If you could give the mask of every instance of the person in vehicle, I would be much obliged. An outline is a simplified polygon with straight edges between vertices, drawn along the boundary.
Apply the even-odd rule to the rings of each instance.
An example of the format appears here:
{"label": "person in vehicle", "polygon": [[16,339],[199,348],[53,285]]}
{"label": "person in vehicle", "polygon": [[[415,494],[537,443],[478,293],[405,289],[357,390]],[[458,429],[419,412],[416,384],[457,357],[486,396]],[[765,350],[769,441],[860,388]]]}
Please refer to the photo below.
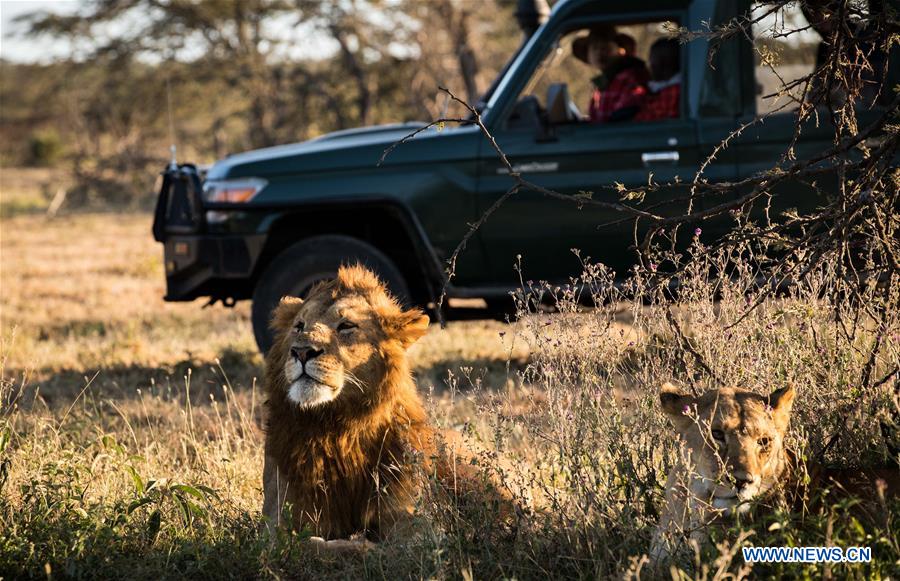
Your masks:
{"label": "person in vehicle", "polygon": [[619,56],[627,56],[636,57],[636,47],[637,49],[636,40],[631,35],[624,33],[617,33],[614,37],[614,41],[618,47],[618,51]]}
{"label": "person in vehicle", "polygon": [[588,36],[576,39],[572,45],[573,55],[580,60],[600,70],[601,74],[593,79],[594,89],[588,109],[588,120],[593,123],[600,123],[630,120],[639,112],[647,92],[647,84],[649,76],[645,63],[640,59],[628,54],[624,48],[616,44],[616,31],[612,25],[601,25],[592,28]]}
{"label": "person in vehicle", "polygon": [[645,99],[642,107],[635,117],[636,121],[647,121],[679,117],[680,92],[681,82],[679,50],[678,40],[667,38],[662,38],[653,43],[650,50],[649,59],[651,79],[648,83],[649,92]]}

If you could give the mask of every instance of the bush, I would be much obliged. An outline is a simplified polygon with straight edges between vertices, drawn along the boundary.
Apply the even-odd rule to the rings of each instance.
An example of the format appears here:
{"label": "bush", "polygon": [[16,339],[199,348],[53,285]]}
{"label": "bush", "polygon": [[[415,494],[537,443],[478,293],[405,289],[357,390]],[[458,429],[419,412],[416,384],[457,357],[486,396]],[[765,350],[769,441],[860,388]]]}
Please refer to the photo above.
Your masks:
{"label": "bush", "polygon": [[30,164],[37,166],[53,166],[59,161],[62,156],[64,149],[62,141],[58,133],[52,129],[47,129],[34,132],[30,137],[29,144]]}
{"label": "bush", "polygon": [[[787,285],[779,296],[765,298],[747,249],[713,252],[695,240],[679,282],[674,301],[667,281],[658,281],[655,270],[638,271],[623,288],[607,268],[584,261],[584,274],[567,289],[526,280],[517,298],[516,336],[532,345],[533,360],[523,374],[528,412],[511,415],[509,398],[495,398],[480,411],[488,425],[482,431],[522,469],[512,480],[528,481],[538,502],[511,554],[524,554],[557,577],[615,577],[640,571],[663,503],[663,485],[681,444],[659,409],[659,385],[669,380],[692,386],[699,392],[724,386],[744,387],[764,394],[791,383],[798,391],[788,443],[798,456],[843,468],[898,464],[879,432],[879,419],[896,415],[897,403],[888,380],[900,356],[900,301],[896,295],[885,305],[875,282],[869,287],[871,312],[888,309],[887,328],[879,326],[852,303],[834,304],[825,299],[837,279],[826,265],[799,283]],[[719,578],[750,573],[801,578],[821,574],[823,565],[744,565],[740,546],[872,546],[873,562],[866,565],[832,565],[831,572],[841,577],[874,578],[896,575],[900,553],[895,532],[900,520],[900,501],[890,499],[873,510],[877,518],[864,519],[845,502],[830,500],[801,512],[762,510],[758,521],[726,523],[724,532],[711,526],[710,534],[718,539],[695,555],[688,551],[673,563],[687,578]],[[485,525],[476,514],[463,524],[453,522],[453,530],[484,531]],[[499,567],[517,577],[531,576],[510,561]],[[545,315],[548,303],[561,313]]]}

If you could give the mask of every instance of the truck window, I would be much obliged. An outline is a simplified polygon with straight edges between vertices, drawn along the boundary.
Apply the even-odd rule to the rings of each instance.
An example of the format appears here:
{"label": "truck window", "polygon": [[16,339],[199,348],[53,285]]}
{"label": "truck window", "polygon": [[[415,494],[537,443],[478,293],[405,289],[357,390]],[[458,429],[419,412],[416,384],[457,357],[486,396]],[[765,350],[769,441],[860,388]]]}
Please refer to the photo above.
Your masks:
{"label": "truck window", "polygon": [[[793,110],[799,107],[801,97],[807,82],[798,82],[812,73],[816,66],[817,55],[822,39],[810,26],[802,11],[800,2],[789,2],[753,25],[756,88],[757,92],[756,107],[758,115]],[[752,10],[753,19],[759,18],[774,8],[772,4],[754,3]]]}
{"label": "truck window", "polygon": [[[571,31],[563,35],[548,52],[536,68],[517,100],[518,105],[509,120],[512,125],[528,106],[535,106],[552,124],[601,122],[600,118],[592,111],[597,105],[595,90],[599,87],[610,87],[609,69],[618,77],[624,70],[631,87],[640,85],[639,98],[632,99],[630,110],[618,119],[613,111],[608,111],[602,122],[651,120],[652,114],[648,112],[641,113],[651,94],[656,97],[658,91],[652,91],[651,87],[659,89],[680,83],[681,50],[676,40],[665,50],[658,47],[651,49],[658,40],[668,37],[670,31],[678,27],[672,20],[658,22],[616,25],[603,25]],[[586,53],[588,45],[597,41],[592,37],[601,28],[604,39],[609,35],[609,50],[615,53],[604,62],[613,62],[605,72],[592,64]],[[658,63],[660,54],[669,55],[666,72],[659,73],[667,79],[654,79],[652,63]],[[675,116],[680,116],[680,96],[676,96],[674,102],[669,98],[670,108],[674,108]],[[630,105],[625,98],[624,106]],[[651,52],[656,55],[651,61]]]}

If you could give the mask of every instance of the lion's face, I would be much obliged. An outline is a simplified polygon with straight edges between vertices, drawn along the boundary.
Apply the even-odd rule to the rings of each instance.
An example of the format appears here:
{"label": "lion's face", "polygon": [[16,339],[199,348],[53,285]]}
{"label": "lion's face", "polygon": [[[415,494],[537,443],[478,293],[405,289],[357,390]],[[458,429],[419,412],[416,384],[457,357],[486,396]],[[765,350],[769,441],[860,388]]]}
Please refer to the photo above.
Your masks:
{"label": "lion's face", "polygon": [[736,510],[742,512],[749,508],[748,501],[770,490],[776,483],[783,470],[784,455],[783,440],[788,426],[794,394],[793,387],[782,388],[766,397],[741,389],[726,388],[710,391],[698,397],[685,394],[667,382],[662,388],[660,395],[662,407],[687,445],[694,474],[691,485],[691,493],[726,513]]}
{"label": "lion's face", "polygon": [[340,401],[365,405],[376,400],[391,355],[406,348],[427,330],[428,317],[417,310],[403,311],[387,293],[383,286],[373,274],[361,267],[343,267],[339,271],[337,279],[316,286],[305,301],[287,296],[276,309],[272,323],[278,335],[270,363],[283,370],[286,399],[300,408],[312,408]]}

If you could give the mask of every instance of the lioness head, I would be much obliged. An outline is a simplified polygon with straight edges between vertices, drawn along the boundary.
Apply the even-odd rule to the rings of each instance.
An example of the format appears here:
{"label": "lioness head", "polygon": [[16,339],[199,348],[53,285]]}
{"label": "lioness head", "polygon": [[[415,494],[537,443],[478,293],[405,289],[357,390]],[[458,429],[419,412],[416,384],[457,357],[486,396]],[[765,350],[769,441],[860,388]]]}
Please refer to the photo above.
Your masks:
{"label": "lioness head", "polygon": [[709,391],[697,398],[683,392],[667,382],[660,390],[661,406],[688,446],[693,474],[690,487],[692,493],[717,509],[742,512],[748,508],[747,501],[768,491],[775,485],[786,467],[783,441],[788,425],[795,392],[790,386],[764,396],[743,389],[727,388]]}
{"label": "lioness head", "polygon": [[286,391],[286,399],[300,408],[312,408],[338,401],[348,405],[370,406],[382,397],[381,385],[390,365],[395,365],[404,350],[427,331],[429,318],[417,309],[403,310],[387,292],[378,278],[362,266],[340,267],[336,279],[320,283],[313,288],[306,299],[285,297],[274,311],[271,325],[277,337],[266,364],[284,375],[273,382]]}

